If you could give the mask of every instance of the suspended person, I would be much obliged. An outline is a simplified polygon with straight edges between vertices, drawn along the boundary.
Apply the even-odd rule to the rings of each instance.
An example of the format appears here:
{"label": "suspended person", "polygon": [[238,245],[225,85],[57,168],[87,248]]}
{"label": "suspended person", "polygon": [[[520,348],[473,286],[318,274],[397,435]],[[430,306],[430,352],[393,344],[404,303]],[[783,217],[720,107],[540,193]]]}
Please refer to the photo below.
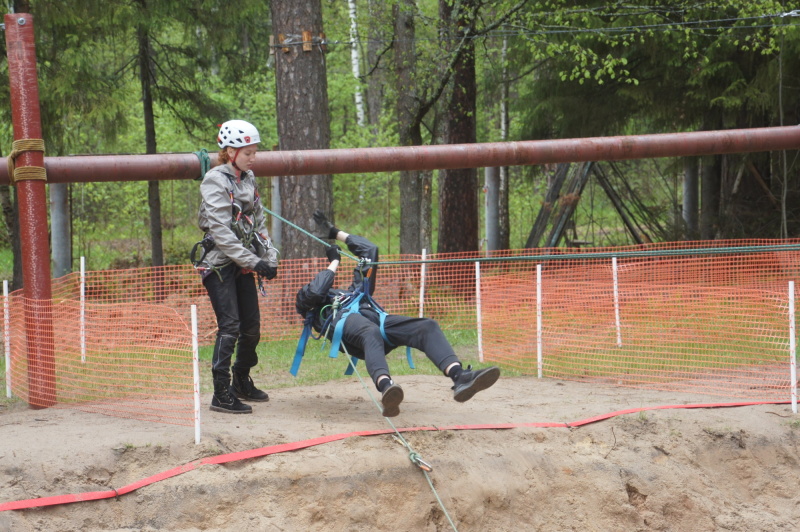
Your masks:
{"label": "suspended person", "polygon": [[[344,242],[352,254],[362,259],[354,270],[354,279],[347,291],[333,288],[336,274],[341,258],[339,245],[330,245],[324,250],[330,265],[317,274],[313,280],[298,291],[296,299],[296,310],[303,316],[313,320],[312,328],[332,340],[334,349],[337,325],[340,325],[341,342],[349,355],[365,361],[367,370],[381,396],[382,412],[385,417],[397,416],[404,397],[403,389],[392,380],[385,356],[397,346],[407,346],[420,350],[447,376],[453,381],[454,399],[458,402],[464,402],[472,398],[476,393],[492,386],[499,379],[500,369],[495,366],[472,371],[471,366],[464,368],[436,321],[428,318],[414,318],[384,313],[371,298],[375,288],[379,251],[376,245],[361,236],[349,234],[336,228],[320,210],[314,212],[314,218],[321,231],[320,237]],[[359,301],[357,311],[343,312],[339,304],[357,295],[364,287],[366,281],[369,297],[365,294]]]}
{"label": "suspended person", "polygon": [[[260,287],[264,279],[274,279],[278,271],[277,249],[273,247],[265,225],[265,218],[252,168],[260,139],[259,132],[252,124],[241,120],[230,120],[220,126],[217,141],[219,146],[218,165],[206,173],[200,186],[202,199],[198,216],[198,225],[205,235],[192,252],[192,261],[200,273],[215,313],[218,329],[212,360],[212,372],[214,391],[210,407],[212,411],[236,414],[251,413],[253,408],[240,400],[268,402],[268,394],[255,386],[249,371],[258,363],[256,347],[260,339],[260,315],[255,272]],[[235,350],[237,355],[231,369],[231,360]],[[203,256],[195,257],[199,247]]]}

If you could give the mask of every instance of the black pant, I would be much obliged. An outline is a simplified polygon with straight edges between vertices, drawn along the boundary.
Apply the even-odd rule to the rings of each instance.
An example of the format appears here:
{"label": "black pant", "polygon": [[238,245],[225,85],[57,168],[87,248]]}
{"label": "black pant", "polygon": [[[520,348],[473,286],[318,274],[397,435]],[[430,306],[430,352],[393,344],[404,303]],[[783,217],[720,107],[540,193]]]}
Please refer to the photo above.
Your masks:
{"label": "black pant", "polygon": [[[342,342],[350,355],[365,360],[367,371],[375,383],[381,375],[389,375],[389,370],[385,355],[397,346],[409,346],[423,352],[443,373],[448,366],[459,360],[437,322],[428,318],[416,318],[387,314],[384,326],[384,332],[393,346],[386,343],[381,336],[378,313],[371,309],[361,309],[361,314],[353,313],[346,318],[342,333]],[[331,324],[331,331],[335,328],[335,324]]]}
{"label": "black pant", "polygon": [[246,372],[258,362],[256,351],[260,338],[260,311],[258,301],[258,292],[253,273],[242,274],[240,267],[232,263],[219,270],[220,276],[215,273],[206,276],[203,282],[207,290],[217,320],[218,330],[212,360],[212,373],[214,380],[223,380],[230,381],[231,358],[236,348],[236,359],[233,366],[235,371]]}

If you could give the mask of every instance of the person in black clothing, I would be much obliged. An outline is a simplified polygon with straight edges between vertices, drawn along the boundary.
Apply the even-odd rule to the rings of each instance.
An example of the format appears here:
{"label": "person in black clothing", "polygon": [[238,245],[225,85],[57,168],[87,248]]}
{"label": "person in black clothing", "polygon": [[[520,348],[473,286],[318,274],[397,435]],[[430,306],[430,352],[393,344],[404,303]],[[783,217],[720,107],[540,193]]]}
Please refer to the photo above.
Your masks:
{"label": "person in black clothing", "polygon": [[341,258],[339,245],[329,245],[325,252],[330,265],[317,274],[313,280],[298,291],[296,298],[296,311],[306,318],[311,311],[313,318],[312,327],[332,340],[338,321],[345,319],[341,335],[341,342],[349,355],[365,361],[367,370],[382,398],[383,416],[396,417],[404,397],[403,389],[393,381],[385,358],[387,353],[398,346],[409,346],[424,352],[428,359],[453,381],[454,399],[458,402],[468,401],[477,393],[492,386],[500,376],[500,369],[494,366],[478,370],[464,368],[435,320],[387,314],[381,331],[380,318],[381,311],[375,307],[366,296],[361,299],[358,312],[345,313],[333,310],[335,301],[361,289],[366,278],[370,297],[374,293],[379,255],[377,246],[363,237],[347,233],[336,228],[319,209],[313,215],[322,232],[322,237],[344,242],[352,254],[364,260],[355,267],[353,281],[348,290],[333,289],[336,274]]}
{"label": "person in black clothing", "polygon": [[[252,407],[240,400],[267,402],[268,393],[255,386],[249,371],[258,363],[256,348],[261,338],[259,301],[255,275],[262,279],[273,280],[278,274],[278,252],[270,240],[252,166],[255,162],[260,136],[255,126],[243,120],[230,120],[220,126],[217,141],[220,148],[218,160],[220,164],[207,172],[199,186],[202,199],[198,213],[198,226],[204,233],[203,241],[197,243],[192,253],[192,260],[208,293],[216,318],[218,330],[212,358],[212,373],[214,389],[210,409],[217,412],[236,414],[252,414]],[[204,252],[198,260],[193,256],[200,245]]]}

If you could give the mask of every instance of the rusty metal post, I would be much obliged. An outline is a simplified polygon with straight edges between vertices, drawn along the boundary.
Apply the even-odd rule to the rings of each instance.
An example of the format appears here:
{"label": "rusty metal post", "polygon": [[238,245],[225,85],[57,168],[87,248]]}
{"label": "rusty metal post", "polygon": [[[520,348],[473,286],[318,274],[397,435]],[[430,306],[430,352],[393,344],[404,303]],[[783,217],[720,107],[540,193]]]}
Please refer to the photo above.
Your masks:
{"label": "rusty metal post", "polygon": [[[39,178],[23,178],[15,181],[20,220],[20,230],[25,304],[24,304],[28,362],[29,405],[34,408],[46,408],[56,403],[56,389],[50,261],[47,222],[46,180]],[[34,35],[33,17],[29,14],[5,14],[5,23],[12,116],[15,143],[22,140],[42,140]],[[26,151],[22,147],[15,161],[17,169],[44,167],[44,154],[40,151]],[[26,176],[31,174],[20,172]]]}

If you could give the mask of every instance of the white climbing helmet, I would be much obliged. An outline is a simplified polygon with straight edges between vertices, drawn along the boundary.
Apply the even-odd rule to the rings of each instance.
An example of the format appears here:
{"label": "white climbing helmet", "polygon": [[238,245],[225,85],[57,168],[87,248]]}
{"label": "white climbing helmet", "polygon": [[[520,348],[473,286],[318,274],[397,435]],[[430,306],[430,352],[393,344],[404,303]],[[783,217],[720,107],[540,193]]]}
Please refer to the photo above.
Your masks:
{"label": "white climbing helmet", "polygon": [[241,120],[231,120],[222,124],[219,131],[217,141],[220,148],[228,147],[239,148],[260,143],[260,136],[258,130],[251,123]]}

